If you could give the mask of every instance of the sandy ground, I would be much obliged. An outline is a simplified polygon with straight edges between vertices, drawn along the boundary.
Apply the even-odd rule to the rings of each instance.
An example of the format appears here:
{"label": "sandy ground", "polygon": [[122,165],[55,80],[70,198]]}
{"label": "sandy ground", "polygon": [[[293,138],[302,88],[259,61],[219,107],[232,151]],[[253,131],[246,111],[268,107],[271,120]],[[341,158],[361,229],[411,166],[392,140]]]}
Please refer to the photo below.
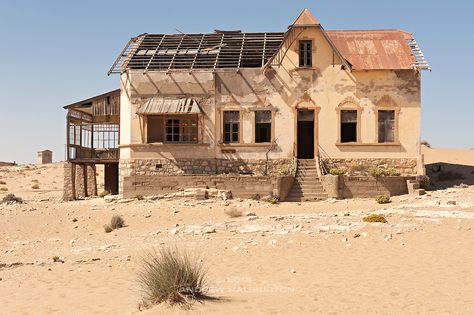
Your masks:
{"label": "sandy ground", "polygon": [[[282,203],[277,205],[249,200],[204,200],[182,199],[132,200],[94,199],[65,203],[60,201],[62,190],[62,164],[45,166],[0,167],[0,187],[26,199],[26,204],[0,205],[0,314],[180,314],[190,312],[200,314],[471,314],[474,307],[474,186],[433,191],[422,197],[402,196],[392,198],[393,202],[387,205],[378,205],[372,199],[335,200],[313,203]],[[147,251],[169,245],[186,249],[201,257],[208,270],[209,292],[219,300],[194,304],[190,311],[160,305],[143,313],[137,309],[142,295],[136,280],[141,260]],[[123,215],[127,227],[106,234],[102,227],[115,214]],[[388,218],[389,224],[367,224],[362,221],[363,216],[373,212],[382,213]],[[232,220],[223,211],[231,208],[241,210],[245,215]],[[52,256],[59,256],[65,263],[53,262]],[[33,180],[37,180],[39,189],[32,189]],[[253,212],[257,216],[246,216],[245,212]],[[0,199],[8,192],[0,191]]]}

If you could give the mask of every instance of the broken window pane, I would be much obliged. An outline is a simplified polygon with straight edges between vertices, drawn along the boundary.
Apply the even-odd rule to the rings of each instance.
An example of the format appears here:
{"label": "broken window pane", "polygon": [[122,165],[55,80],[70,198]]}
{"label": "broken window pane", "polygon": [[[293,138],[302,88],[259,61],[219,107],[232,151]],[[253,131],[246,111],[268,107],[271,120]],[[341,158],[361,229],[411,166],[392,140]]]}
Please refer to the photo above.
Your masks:
{"label": "broken window pane", "polygon": [[378,113],[378,143],[392,142],[396,141],[395,140],[395,110],[379,110]]}
{"label": "broken window pane", "polygon": [[223,128],[224,132],[224,140],[223,138],[224,143],[238,143],[239,141],[239,133],[240,115],[239,111],[225,111],[224,114],[223,120],[224,124]]}
{"label": "broken window pane", "polygon": [[341,143],[350,142],[357,142],[357,111],[355,110],[342,110],[341,113]]}
{"label": "broken window pane", "polygon": [[258,143],[264,143],[271,142],[271,111],[256,111],[255,114],[255,142]]}

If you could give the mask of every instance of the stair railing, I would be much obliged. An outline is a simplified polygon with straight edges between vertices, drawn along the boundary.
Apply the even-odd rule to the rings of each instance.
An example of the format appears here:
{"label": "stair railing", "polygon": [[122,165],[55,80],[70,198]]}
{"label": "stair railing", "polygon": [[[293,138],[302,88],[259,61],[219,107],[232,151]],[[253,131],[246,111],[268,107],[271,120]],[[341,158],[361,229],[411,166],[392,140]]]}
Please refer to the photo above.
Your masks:
{"label": "stair railing", "polygon": [[333,161],[332,160],[325,150],[320,146],[318,144],[318,164],[321,174],[324,175],[329,174],[329,167],[326,162],[326,160],[329,160],[329,162],[332,166],[333,165]]}

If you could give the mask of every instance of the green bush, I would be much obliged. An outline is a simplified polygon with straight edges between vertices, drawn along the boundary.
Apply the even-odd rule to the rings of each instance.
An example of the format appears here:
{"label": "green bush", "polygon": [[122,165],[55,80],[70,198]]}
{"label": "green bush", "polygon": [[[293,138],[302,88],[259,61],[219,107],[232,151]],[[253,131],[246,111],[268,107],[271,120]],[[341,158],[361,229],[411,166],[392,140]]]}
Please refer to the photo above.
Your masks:
{"label": "green bush", "polygon": [[143,300],[143,304],[145,307],[165,302],[171,305],[180,304],[184,306],[194,300],[198,300],[206,297],[206,290],[205,286],[206,280],[206,273],[197,259],[192,259],[188,253],[177,251],[177,249],[164,248],[157,252],[148,254],[143,261],[142,268],[138,275],[138,281],[144,295]]}
{"label": "green bush", "polygon": [[391,202],[390,197],[386,195],[379,195],[375,197],[376,202],[379,204],[386,204]]}
{"label": "green bush", "polygon": [[342,175],[346,173],[346,170],[339,168],[331,168],[329,172],[332,175]]}
{"label": "green bush", "polygon": [[279,202],[279,198],[274,196],[275,197],[271,197],[268,201],[269,203],[274,204],[278,204]]}
{"label": "green bush", "polygon": [[401,174],[402,173],[398,170],[394,168],[390,168],[387,172],[386,174],[388,174],[388,176],[400,176]]}
{"label": "green bush", "polygon": [[376,177],[386,176],[387,175],[387,171],[385,169],[378,167],[369,167],[368,171],[371,176]]}
{"label": "green bush", "polygon": [[388,223],[388,222],[383,215],[377,214],[373,214],[363,217],[363,221],[368,223],[372,223],[376,222],[381,223]]}

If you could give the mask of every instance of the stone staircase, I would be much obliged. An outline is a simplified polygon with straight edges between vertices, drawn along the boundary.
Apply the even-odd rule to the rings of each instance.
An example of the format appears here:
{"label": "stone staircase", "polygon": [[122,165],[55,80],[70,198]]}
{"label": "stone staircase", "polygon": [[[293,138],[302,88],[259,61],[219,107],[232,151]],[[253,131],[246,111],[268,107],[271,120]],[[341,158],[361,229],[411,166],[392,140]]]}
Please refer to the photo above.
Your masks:
{"label": "stone staircase", "polygon": [[291,189],[285,201],[293,202],[312,201],[322,200],[328,198],[328,196],[325,192],[321,183],[318,176],[317,169],[316,160],[305,160],[299,159],[297,163],[297,168],[295,180]]}

